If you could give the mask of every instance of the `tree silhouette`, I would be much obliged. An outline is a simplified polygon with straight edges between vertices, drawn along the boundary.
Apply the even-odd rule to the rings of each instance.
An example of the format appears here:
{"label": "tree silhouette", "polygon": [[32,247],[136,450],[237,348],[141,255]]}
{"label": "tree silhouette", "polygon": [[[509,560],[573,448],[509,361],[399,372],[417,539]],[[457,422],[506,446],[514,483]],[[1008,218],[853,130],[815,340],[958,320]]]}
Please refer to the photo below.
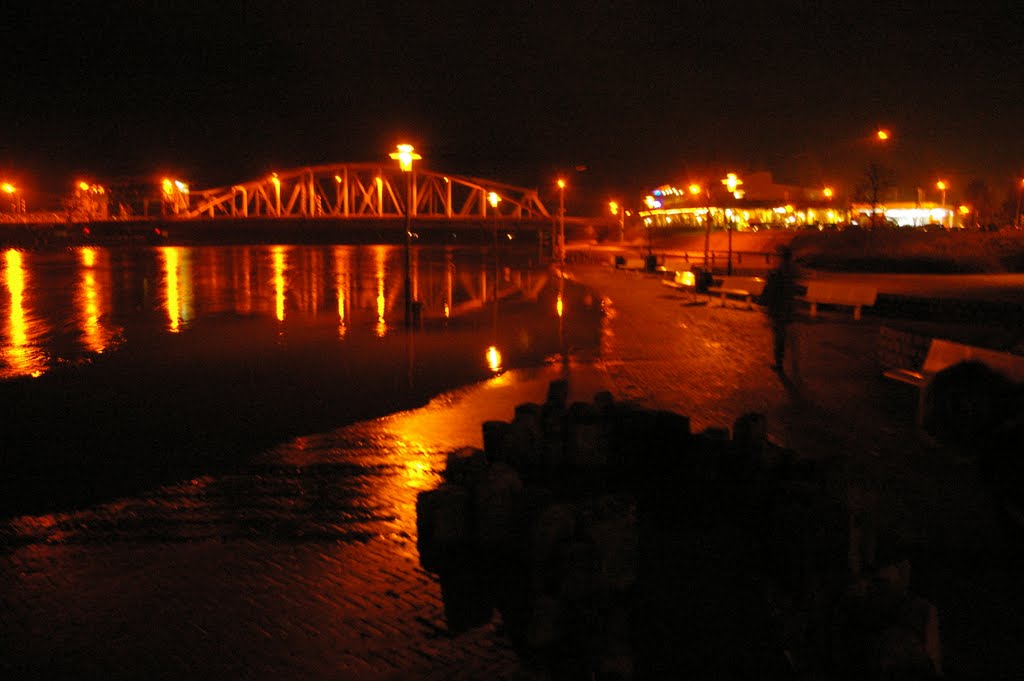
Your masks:
{"label": "tree silhouette", "polygon": [[856,196],[859,201],[870,203],[871,228],[876,228],[878,224],[877,209],[882,193],[893,184],[894,176],[893,171],[877,162],[871,161],[865,171],[861,180],[856,187]]}

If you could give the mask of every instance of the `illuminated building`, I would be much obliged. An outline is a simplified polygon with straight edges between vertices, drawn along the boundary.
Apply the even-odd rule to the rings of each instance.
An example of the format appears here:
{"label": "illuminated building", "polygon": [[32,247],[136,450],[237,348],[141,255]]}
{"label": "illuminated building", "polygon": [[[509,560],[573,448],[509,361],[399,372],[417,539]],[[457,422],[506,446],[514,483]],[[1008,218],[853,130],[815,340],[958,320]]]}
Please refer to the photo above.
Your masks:
{"label": "illuminated building", "polygon": [[644,200],[646,208],[638,212],[645,225],[651,227],[707,228],[709,217],[712,228],[731,228],[740,231],[755,231],[768,228],[794,228],[812,225],[833,225],[847,221],[847,209],[834,200],[834,190],[830,187],[805,188],[796,186],[776,184],[768,171],[745,174],[713,174],[714,178],[722,175],[725,179],[703,179],[679,186],[665,185],[655,188]]}
{"label": "illuminated building", "polygon": [[[710,229],[730,228],[739,231],[758,231],[764,229],[800,229],[815,227],[822,229],[868,223],[871,208],[869,203],[849,203],[838,198],[834,187],[824,186],[813,188],[776,184],[768,171],[738,175],[730,173],[720,180],[702,178],[679,186],[663,185],[652,190],[644,200],[645,208],[638,212],[646,227],[707,229],[710,215]],[[888,224],[904,227],[920,227],[938,225],[962,227],[962,219],[953,206],[922,200],[913,201],[880,201],[876,209]]]}

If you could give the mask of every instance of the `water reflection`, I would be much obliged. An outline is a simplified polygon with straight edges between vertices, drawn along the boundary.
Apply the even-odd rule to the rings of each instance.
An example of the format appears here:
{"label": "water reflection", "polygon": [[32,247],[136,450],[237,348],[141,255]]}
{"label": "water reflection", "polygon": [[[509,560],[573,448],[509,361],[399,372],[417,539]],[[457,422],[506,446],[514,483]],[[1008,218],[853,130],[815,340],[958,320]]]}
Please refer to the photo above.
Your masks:
{"label": "water reflection", "polygon": [[[282,246],[260,245],[215,247],[87,248],[38,254],[7,251],[2,262],[6,296],[0,298],[7,333],[0,337],[0,355],[5,361],[0,378],[44,372],[57,361],[79,362],[80,357],[110,352],[114,346],[129,342],[123,330],[131,326],[131,343],[153,342],[157,351],[163,335],[189,335],[194,343],[217,327],[215,343],[226,345],[228,335],[245,321],[276,337],[287,330],[291,339],[319,325],[330,325],[333,343],[352,344],[371,338],[383,341],[405,327],[399,321],[404,315],[404,257],[401,247],[381,245]],[[502,348],[502,366],[509,366],[509,349],[520,350],[532,343],[520,330],[515,342],[500,342],[499,336],[517,331],[500,327],[498,301],[513,300],[535,301],[549,276],[528,266],[534,251],[504,254],[498,271],[488,249],[442,247],[413,248],[411,283],[422,325],[427,331],[458,326],[454,323],[488,307],[492,337],[484,344]]]}
{"label": "water reflection", "polygon": [[5,282],[9,297],[8,322],[8,342],[3,354],[11,374],[38,376],[46,370],[47,355],[36,345],[36,340],[44,331],[41,322],[27,309],[25,299],[28,278],[24,265],[23,253],[14,249],[5,252]]}
{"label": "water reflection", "polygon": [[110,295],[112,286],[108,280],[110,272],[109,252],[91,247],[84,247],[79,250],[81,268],[79,285],[75,302],[79,317],[83,344],[88,351],[99,354],[108,349],[113,343],[118,332],[103,321],[109,315],[111,307]]}
{"label": "water reflection", "polygon": [[286,255],[284,247],[280,246],[275,246],[272,251],[273,261],[273,280],[275,296],[275,313],[276,319],[280,322],[284,322],[285,312],[285,283],[286,261]]}
{"label": "water reflection", "polygon": [[350,283],[350,248],[345,246],[334,246],[333,251],[333,256],[335,267],[335,293],[337,300],[338,322],[338,335],[340,339],[344,339],[347,329],[347,309],[348,291]]}
{"label": "water reflection", "polygon": [[165,247],[161,249],[164,263],[164,297],[169,329],[172,333],[178,333],[182,325],[188,323],[192,319],[193,297],[193,289],[191,275],[191,254],[189,249],[178,247]]}
{"label": "water reflection", "polygon": [[387,324],[385,318],[386,305],[385,290],[385,264],[386,248],[378,245],[375,250],[377,268],[376,269],[377,294],[376,298],[377,314],[377,336],[382,337],[387,333]]}

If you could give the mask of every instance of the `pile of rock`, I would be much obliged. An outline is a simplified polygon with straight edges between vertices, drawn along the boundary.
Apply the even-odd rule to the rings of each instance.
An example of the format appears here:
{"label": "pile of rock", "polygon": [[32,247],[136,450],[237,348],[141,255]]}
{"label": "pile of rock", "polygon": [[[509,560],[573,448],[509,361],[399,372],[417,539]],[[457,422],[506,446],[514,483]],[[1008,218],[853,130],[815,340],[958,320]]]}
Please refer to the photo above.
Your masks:
{"label": "pile of rock", "polygon": [[[552,382],[545,403],[518,405],[512,421],[483,423],[484,449],[465,448],[450,453],[440,487],[420,494],[417,501],[418,546],[423,567],[439,574],[450,632],[455,633],[490,622],[497,608],[504,631],[523,657],[544,666],[552,678],[646,678],[671,668],[684,674],[698,656],[709,668],[688,671],[714,673],[724,658],[737,658],[732,642],[722,643],[720,655],[685,656],[678,651],[721,623],[733,635],[771,642],[761,660],[750,654],[748,664],[763,676],[825,675],[844,669],[885,672],[909,670],[940,673],[936,608],[910,593],[907,562],[878,560],[870,525],[824,493],[824,469],[768,442],[763,415],[743,414],[729,429],[710,429],[693,434],[686,416],[615,401],[603,392],[590,403],[566,404],[567,383]],[[667,632],[660,623],[667,615],[692,619],[690,640],[664,640],[682,631]],[[741,612],[720,612],[724,602],[740,603]],[[750,613],[771,612],[771,624]],[[699,579],[685,572],[697,565]]]}

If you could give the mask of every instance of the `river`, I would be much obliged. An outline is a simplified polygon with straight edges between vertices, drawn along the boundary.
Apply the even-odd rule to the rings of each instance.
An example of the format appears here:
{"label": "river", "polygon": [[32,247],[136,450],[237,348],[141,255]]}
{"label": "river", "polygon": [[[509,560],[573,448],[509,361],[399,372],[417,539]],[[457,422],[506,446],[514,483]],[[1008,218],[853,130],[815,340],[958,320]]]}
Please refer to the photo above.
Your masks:
{"label": "river", "polygon": [[503,244],[496,257],[493,248],[413,247],[409,264],[410,286],[416,304],[412,331],[405,325],[405,253],[402,247],[372,245],[71,248],[63,251],[4,251],[0,308],[0,395],[4,408],[4,510],[9,513],[44,511],[90,503],[150,486],[234,466],[292,437],[328,430],[422,405],[445,391],[482,381],[518,367],[536,367],[595,352],[600,336],[600,305],[584,290],[536,265],[536,249]]}

